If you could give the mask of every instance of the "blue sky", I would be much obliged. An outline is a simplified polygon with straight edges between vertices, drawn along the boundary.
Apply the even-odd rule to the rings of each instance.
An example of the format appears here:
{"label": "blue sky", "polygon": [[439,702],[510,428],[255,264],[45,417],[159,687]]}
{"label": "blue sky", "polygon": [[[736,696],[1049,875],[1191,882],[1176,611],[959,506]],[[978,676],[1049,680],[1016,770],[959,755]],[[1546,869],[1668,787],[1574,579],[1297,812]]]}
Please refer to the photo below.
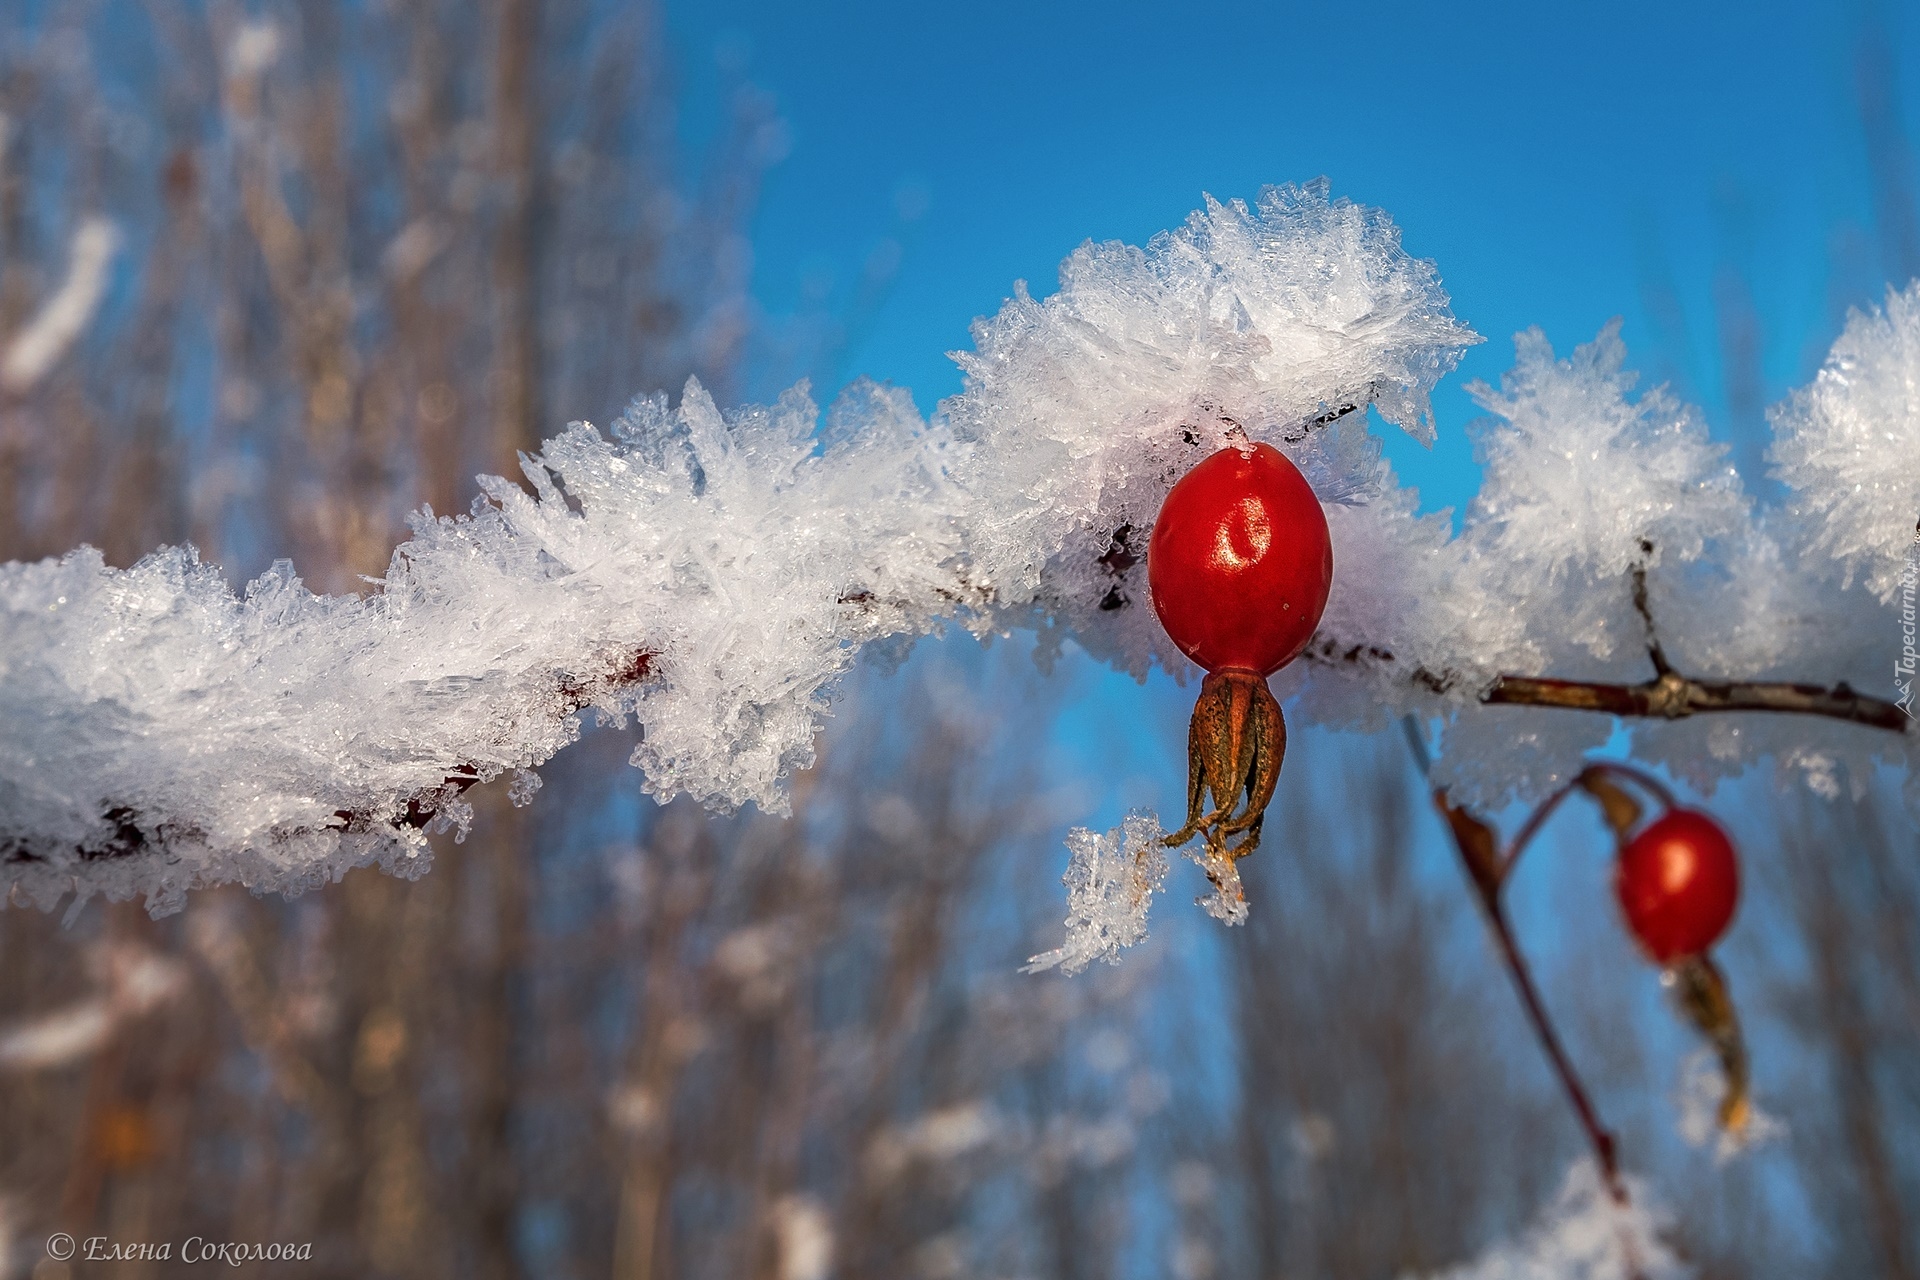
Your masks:
{"label": "blue sky", "polygon": [[[935,6],[848,0],[802,6],[759,0],[668,0],[668,43],[682,87],[681,135],[695,154],[718,130],[729,80],[740,76],[771,95],[791,138],[786,158],[771,171],[753,234],[755,296],[774,319],[812,310],[854,320],[847,349],[811,370],[823,385],[865,373],[912,387],[924,409],[959,386],[945,352],[967,344],[967,322],[995,308],[1019,277],[1050,293],[1059,259],[1085,238],[1142,241],[1198,205],[1201,194],[1250,195],[1264,184],[1330,176],[1335,192],[1391,211],[1415,254],[1436,259],[1460,315],[1489,337],[1438,395],[1442,437],[1432,456],[1407,442],[1389,448],[1432,506],[1464,503],[1478,482],[1462,427],[1476,412],[1461,387],[1507,368],[1513,331],[1538,323],[1563,352],[1622,315],[1633,364],[1704,406],[1718,433],[1733,429],[1721,359],[1723,320],[1752,320],[1766,399],[1805,378],[1838,325],[1836,300],[1867,300],[1898,267],[1879,218],[1859,103],[1862,47],[1885,50],[1898,78],[1891,120],[1910,145],[1920,125],[1920,7],[1823,4],[1186,5],[982,3]],[[866,264],[899,262],[876,307],[859,299]]]}

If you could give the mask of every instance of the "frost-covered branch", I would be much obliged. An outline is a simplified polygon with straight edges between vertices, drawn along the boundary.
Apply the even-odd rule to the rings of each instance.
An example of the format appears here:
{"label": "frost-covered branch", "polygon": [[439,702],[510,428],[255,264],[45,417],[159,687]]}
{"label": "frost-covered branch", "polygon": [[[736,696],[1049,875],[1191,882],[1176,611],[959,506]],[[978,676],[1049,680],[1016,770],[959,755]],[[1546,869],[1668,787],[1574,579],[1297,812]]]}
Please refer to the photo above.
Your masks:
{"label": "frost-covered branch", "polygon": [[1282,438],[1327,498],[1355,500],[1374,482],[1380,450],[1350,406],[1371,401],[1387,419],[1429,439],[1428,392],[1476,335],[1452,318],[1432,265],[1408,257],[1384,214],[1329,197],[1323,184],[1208,208],[1146,247],[1086,244],[1063,265],[1059,292],[1037,301],[1022,286],[997,316],[976,325],[965,390],[925,421],[904,391],[857,383],[821,415],[803,386],[770,405],[724,412],[691,382],[679,403],[642,399],[606,435],[577,423],[522,463],[526,488],[490,476],[470,517],[420,516],[372,595],[317,597],[284,562],[237,594],[189,549],[165,549],[122,571],[89,550],[0,572],[0,874],[13,897],[46,903],[76,889],[171,906],[192,886],[239,879],[261,889],[300,889],[372,860],[402,872],[424,865],[420,819],[463,828],[467,788],[544,761],[578,735],[581,714],[639,721],[634,761],[657,797],[689,793],[715,808],[783,806],[784,779],[807,764],[838,681],[865,646],[903,644],[953,625],[984,633],[1036,627],[1054,647],[1070,638],[1137,673],[1185,665],[1143,607],[1101,607],[1115,587],[1140,602],[1141,570],[1098,562],[1123,526],[1147,529],[1174,477],[1236,432]]}
{"label": "frost-covered branch", "polygon": [[[1646,630],[1626,585],[1637,569],[1675,669],[1695,673],[1684,704],[1736,701],[1743,686],[1880,689],[1898,646],[1897,562],[1920,506],[1920,411],[1902,390],[1920,377],[1920,287],[1850,322],[1826,371],[1775,413],[1777,473],[1794,497],[1785,509],[1758,509],[1694,412],[1658,388],[1636,398],[1614,330],[1562,360],[1530,332],[1502,386],[1470,388],[1491,416],[1474,428],[1486,479],[1458,530],[1397,481],[1362,411],[1431,441],[1430,391],[1478,336],[1453,317],[1433,265],[1409,257],[1384,213],[1330,198],[1323,183],[1207,207],[1145,247],[1086,244],[1063,263],[1058,292],[1037,300],[1022,285],[958,357],[966,387],[925,419],[902,390],[856,382],[821,413],[803,385],[769,405],[722,411],[699,386],[637,402],[608,434],[577,422],[522,461],[524,486],[489,476],[470,516],[420,514],[371,595],[315,596],[283,562],[238,593],[189,549],[166,548],[121,571],[90,550],[0,569],[0,874],[11,899],[143,894],[160,910],[195,886],[238,879],[263,890],[298,890],[373,860],[401,872],[424,867],[423,824],[465,827],[470,787],[539,765],[578,736],[582,715],[639,723],[633,761],[656,797],[688,793],[714,808],[783,807],[785,778],[807,765],[839,681],[862,651],[898,652],[928,633],[1035,631],[1043,663],[1069,642],[1132,674],[1192,672],[1147,608],[1143,553],[1161,501],[1180,474],[1231,439],[1273,442],[1299,465],[1326,507],[1335,556],[1334,590],[1312,649],[1273,683],[1308,721],[1375,728],[1405,714],[1444,723],[1433,783],[1460,804],[1487,808],[1561,786],[1611,731],[1604,719],[1513,705],[1514,672],[1631,690],[1644,672]],[[1827,790],[1880,763],[1903,764],[1919,740],[1814,716],[1690,717],[1637,722],[1633,750],[1703,787],[1767,759]]]}

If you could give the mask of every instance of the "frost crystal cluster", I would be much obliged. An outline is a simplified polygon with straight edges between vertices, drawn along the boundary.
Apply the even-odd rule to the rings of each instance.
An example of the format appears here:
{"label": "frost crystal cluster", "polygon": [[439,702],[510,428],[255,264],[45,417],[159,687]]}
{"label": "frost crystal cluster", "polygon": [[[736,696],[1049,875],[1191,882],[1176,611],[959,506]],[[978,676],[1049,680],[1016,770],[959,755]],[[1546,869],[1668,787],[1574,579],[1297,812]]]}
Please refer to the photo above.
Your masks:
{"label": "frost crystal cluster", "polygon": [[[1851,414],[1878,422],[1885,447],[1870,466],[1854,433],[1808,422],[1804,392],[1776,413],[1778,477],[1793,490],[1788,510],[1758,507],[1695,411],[1658,387],[1638,395],[1615,324],[1562,360],[1536,329],[1517,336],[1515,365],[1497,389],[1480,383],[1468,388],[1489,416],[1471,427],[1485,478],[1454,536],[1444,515],[1414,516],[1414,496],[1385,475],[1374,500],[1328,510],[1337,567],[1332,597],[1306,661],[1282,676],[1318,720],[1369,727],[1406,712],[1444,721],[1443,749],[1432,778],[1459,801],[1488,808],[1537,797],[1570,778],[1615,729],[1605,715],[1480,703],[1479,696],[1502,673],[1634,685],[1654,678],[1648,643],[1656,639],[1674,666],[1694,679],[1793,682],[1889,695],[1900,634],[1891,588],[1920,510],[1920,410],[1899,389],[1920,383],[1920,284],[1875,317],[1855,317],[1815,388],[1854,387]],[[1878,763],[1905,764],[1918,740],[1813,717],[1745,714],[1631,722],[1634,753],[1705,789],[1765,757],[1831,796],[1843,785],[1863,787]],[[1857,353],[1863,329],[1878,334],[1869,378]],[[1643,573],[1653,633],[1634,602],[1634,573]]]}
{"label": "frost crystal cluster", "polygon": [[1570,1168],[1552,1205],[1519,1239],[1496,1244],[1474,1261],[1427,1277],[1432,1280],[1686,1280],[1693,1274],[1661,1240],[1660,1232],[1667,1224],[1666,1215],[1651,1208],[1647,1188],[1637,1180],[1629,1179],[1629,1206],[1618,1205],[1611,1199],[1596,1167],[1584,1159]]}
{"label": "frost crystal cluster", "polygon": [[1121,826],[1099,837],[1084,828],[1074,828],[1067,840],[1071,858],[1064,880],[1069,892],[1068,939],[1064,946],[1031,958],[1024,971],[1033,973],[1059,966],[1067,973],[1079,973],[1095,958],[1116,963],[1119,951],[1144,939],[1151,897],[1161,889],[1170,866],[1162,842],[1164,834],[1156,818],[1139,812],[1129,814]]}
{"label": "frost crystal cluster", "polygon": [[[784,779],[806,764],[837,683],[862,650],[956,627],[979,633],[1034,629],[1043,662],[1067,640],[1131,673],[1191,671],[1151,618],[1142,561],[1153,518],[1175,478],[1225,443],[1264,439],[1292,456],[1325,502],[1334,539],[1335,591],[1313,646],[1275,682],[1311,719],[1368,726],[1408,713],[1446,722],[1436,780],[1483,804],[1562,781],[1611,730],[1600,715],[1481,706],[1478,695],[1501,673],[1637,681],[1651,674],[1628,577],[1641,569],[1666,650],[1691,674],[1886,687],[1898,632],[1891,588],[1920,506],[1920,292],[1852,321],[1816,383],[1776,413],[1776,460],[1794,505],[1759,511],[1694,412],[1657,389],[1636,396],[1613,330],[1564,360],[1529,332],[1503,385],[1473,389],[1491,416],[1476,429],[1487,481],[1456,535],[1447,513],[1424,516],[1383,460],[1368,414],[1430,441],[1429,393],[1477,336],[1453,317],[1433,265],[1407,256],[1391,220],[1315,184],[1205,208],[1143,247],[1087,244],[1067,258],[1052,296],[1016,295],[975,329],[963,390],[924,420],[904,391],[857,382],[821,413],[802,385],[771,405],[722,411],[698,385],[640,401],[607,433],[577,422],[523,461],[524,485],[488,476],[470,516],[418,515],[377,590],[364,597],[318,597],[283,563],[237,593],[190,549],[166,548],[121,571],[90,550],[0,569],[0,877],[10,900],[140,896],[164,910],[191,888],[238,879],[262,890],[299,890],[373,860],[401,872],[424,867],[424,830],[467,825],[466,789],[512,772],[517,802],[538,784],[530,771],[574,739],[586,714],[639,723],[634,760],[653,795],[782,808]],[[1899,736],[1776,716],[1637,727],[1636,748],[1706,784],[1768,755],[1830,789],[1909,749]],[[1130,930],[1144,819],[1104,838],[1081,835],[1086,900],[1060,964],[1106,954]]]}

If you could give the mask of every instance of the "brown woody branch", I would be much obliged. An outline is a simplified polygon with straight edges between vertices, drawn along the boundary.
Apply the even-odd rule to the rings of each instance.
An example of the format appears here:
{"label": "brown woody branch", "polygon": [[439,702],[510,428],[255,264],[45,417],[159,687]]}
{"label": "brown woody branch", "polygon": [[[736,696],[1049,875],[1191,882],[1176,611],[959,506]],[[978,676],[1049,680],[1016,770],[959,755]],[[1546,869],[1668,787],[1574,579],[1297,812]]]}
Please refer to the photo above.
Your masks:
{"label": "brown woody branch", "polygon": [[[1775,682],[1695,680],[1674,670],[1659,641],[1649,602],[1644,561],[1631,568],[1632,601],[1645,626],[1647,653],[1655,674],[1653,680],[1633,685],[1573,681],[1502,675],[1480,695],[1484,704],[1541,706],[1602,712],[1623,717],[1657,717],[1677,719],[1705,712],[1765,711],[1822,716],[1904,733],[1910,720],[1895,703],[1857,693],[1845,681],[1832,686]],[[1652,556],[1654,544],[1644,539],[1639,543],[1643,556]]]}
{"label": "brown woody branch", "polygon": [[[1767,712],[1821,716],[1897,733],[1906,732],[1912,720],[1900,704],[1855,691],[1845,681],[1829,686],[1801,683],[1687,678],[1674,669],[1658,639],[1648,601],[1644,563],[1631,569],[1633,605],[1645,624],[1647,654],[1655,676],[1638,685],[1501,674],[1478,695],[1482,704],[1546,707],[1597,712],[1622,717],[1681,719],[1696,714],[1720,712]],[[1393,664],[1394,653],[1374,646],[1354,645],[1342,651],[1332,638],[1322,638],[1301,655],[1307,661],[1333,665]],[[1461,684],[1461,675],[1417,666],[1410,672],[1410,680],[1436,694],[1446,694]],[[1653,544],[1642,540],[1642,553],[1651,556]]]}
{"label": "brown woody branch", "polygon": [[1831,687],[1792,683],[1696,680],[1668,670],[1651,681],[1632,685],[1501,675],[1479,698],[1485,704],[1538,706],[1602,712],[1623,717],[1661,717],[1675,719],[1707,712],[1762,711],[1823,716],[1895,732],[1905,732],[1910,720],[1895,703],[1853,691],[1844,681]]}

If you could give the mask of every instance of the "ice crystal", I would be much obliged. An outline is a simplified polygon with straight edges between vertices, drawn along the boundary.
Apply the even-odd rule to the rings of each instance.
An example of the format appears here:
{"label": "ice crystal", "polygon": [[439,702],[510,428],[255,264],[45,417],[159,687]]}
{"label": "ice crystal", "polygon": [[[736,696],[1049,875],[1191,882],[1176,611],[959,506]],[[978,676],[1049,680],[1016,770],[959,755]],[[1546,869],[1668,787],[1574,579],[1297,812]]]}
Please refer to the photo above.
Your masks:
{"label": "ice crystal", "polygon": [[[1468,802],[1494,804],[1557,785],[1611,729],[1601,716],[1483,707],[1478,698],[1501,673],[1643,682],[1654,637],[1689,675],[1804,680],[1886,694],[1901,635],[1893,590],[1920,501],[1919,286],[1851,321],[1816,383],[1773,415],[1790,510],[1757,510],[1695,413],[1659,387],[1636,395],[1615,328],[1560,360],[1537,331],[1520,336],[1513,373],[1474,391],[1491,416],[1474,429],[1487,480],[1456,536],[1447,513],[1425,515],[1382,458],[1368,413],[1429,439],[1431,389],[1478,337],[1453,317],[1433,265],[1408,256],[1390,219],[1313,184],[1207,206],[1144,247],[1088,243],[1068,258],[1051,297],[1016,294],[975,328],[962,391],[924,420],[905,391],[858,381],[821,413],[803,385],[771,405],[722,410],[698,384],[637,401],[609,433],[575,422],[522,462],[522,483],[487,476],[470,515],[421,513],[372,594],[319,597],[283,561],[237,593],[190,548],[163,548],[123,570],[88,548],[0,573],[0,883],[15,902],[144,895],[154,911],[176,907],[189,888],[230,881],[291,893],[372,861],[407,875],[426,869],[425,831],[470,825],[469,789],[510,773],[515,803],[532,800],[536,767],[576,738],[585,715],[639,726],[632,758],[654,796],[779,810],[854,659],[948,628],[1037,632],[1042,662],[1067,640],[1132,674],[1192,672],[1151,616],[1144,561],[1153,520],[1172,482],[1226,441],[1269,440],[1298,462],[1326,506],[1337,565],[1333,595],[1312,646],[1275,684],[1308,721],[1376,727],[1408,713],[1445,724],[1434,780]],[[1830,791],[1905,760],[1918,738],[1775,716],[1636,725],[1635,749],[1705,787],[1762,759]],[[1113,954],[1151,893],[1101,899],[1142,871],[1128,830],[1076,837],[1076,931],[1057,963]],[[75,248],[75,272],[105,270],[99,236]],[[1633,600],[1639,574],[1655,633]]]}
{"label": "ice crystal", "polygon": [[1569,1170],[1551,1206],[1516,1240],[1499,1242],[1473,1261],[1429,1275],[1428,1280],[1682,1280],[1691,1274],[1660,1237],[1668,1216],[1650,1205],[1648,1188],[1636,1180],[1628,1180],[1629,1204],[1623,1206],[1612,1200],[1594,1164],[1584,1158]]}
{"label": "ice crystal", "polygon": [[1161,889],[1169,869],[1161,827],[1153,815],[1137,812],[1128,814],[1122,825],[1100,836],[1084,828],[1074,828],[1067,837],[1071,860],[1063,879],[1069,893],[1068,936],[1063,946],[1032,957],[1024,971],[1031,973],[1059,966],[1069,973],[1079,972],[1095,959],[1116,962],[1120,951],[1145,939],[1152,896]]}

